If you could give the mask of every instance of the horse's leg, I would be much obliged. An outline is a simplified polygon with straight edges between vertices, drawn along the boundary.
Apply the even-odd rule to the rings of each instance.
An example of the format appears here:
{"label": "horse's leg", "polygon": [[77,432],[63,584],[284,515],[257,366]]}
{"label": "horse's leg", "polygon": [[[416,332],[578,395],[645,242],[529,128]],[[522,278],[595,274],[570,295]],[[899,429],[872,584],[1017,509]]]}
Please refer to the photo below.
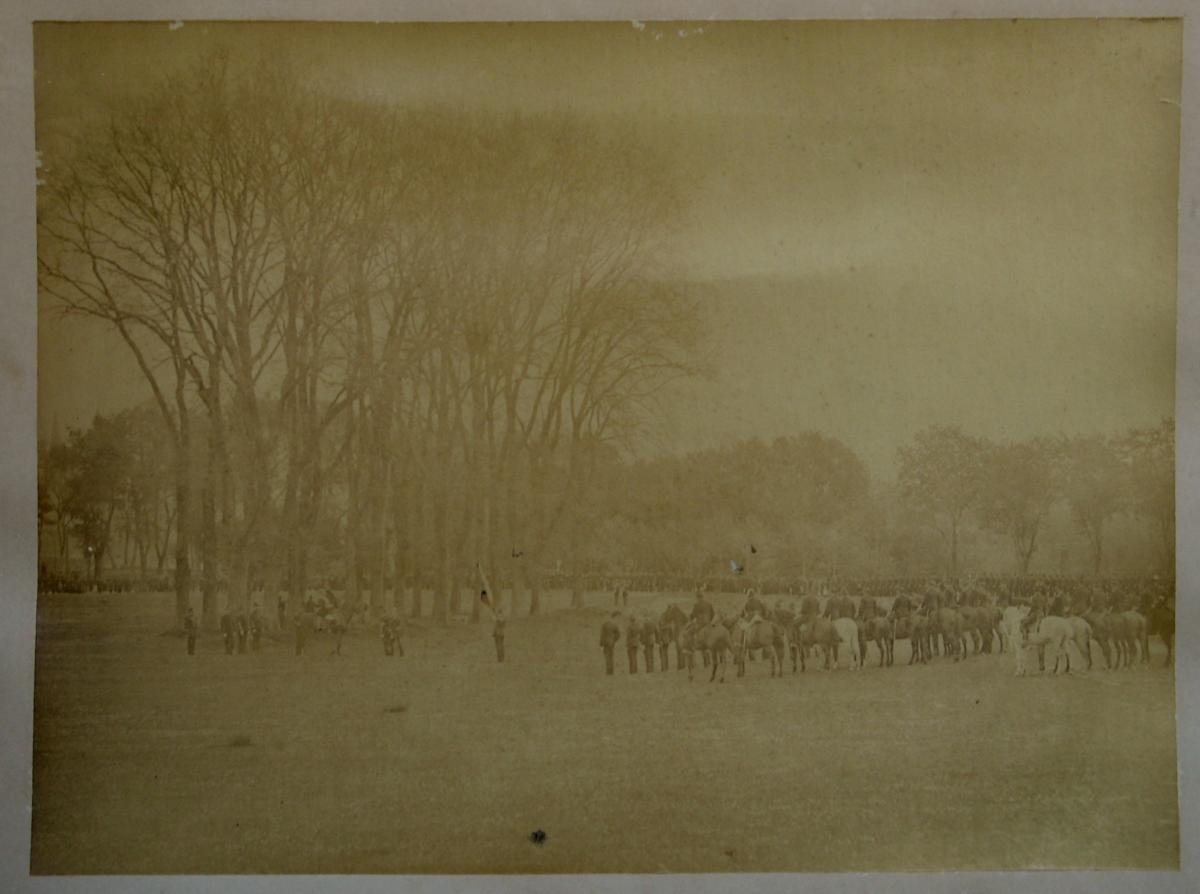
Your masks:
{"label": "horse's leg", "polygon": [[711,660],[712,670],[710,676],[710,683],[713,682],[716,676],[718,660],[718,654],[715,650],[712,655],[712,662]]}

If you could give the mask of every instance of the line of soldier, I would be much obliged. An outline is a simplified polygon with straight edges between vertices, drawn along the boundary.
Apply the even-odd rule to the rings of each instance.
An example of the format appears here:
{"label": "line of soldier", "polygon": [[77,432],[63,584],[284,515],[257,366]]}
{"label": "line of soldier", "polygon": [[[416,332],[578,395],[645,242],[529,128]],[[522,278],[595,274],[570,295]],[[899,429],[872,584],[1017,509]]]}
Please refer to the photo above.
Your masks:
{"label": "line of soldier", "polygon": [[[248,645],[251,652],[259,652],[266,623],[255,602],[249,613],[224,611],[220,617],[219,626],[226,655],[246,654]],[[381,620],[380,631],[384,655],[404,657],[404,649],[402,640],[403,620],[391,611]],[[311,600],[308,600],[293,625],[295,634],[295,655],[302,656],[310,639],[317,629],[318,615]],[[331,654],[340,654],[344,636],[356,611],[347,619],[336,611],[325,619],[329,631],[333,634],[334,644]],[[199,625],[193,608],[188,607],[183,622],[187,653],[194,656],[199,632]],[[502,644],[497,647],[502,652]]]}
{"label": "line of soldier", "polygon": [[[668,670],[668,646],[674,639],[673,629],[664,621],[641,620],[631,613],[626,620],[625,639],[629,673],[635,675],[638,671],[638,653],[640,648],[643,653],[646,672],[654,672],[656,646],[659,650],[661,670]],[[604,653],[606,675],[614,674],[614,657],[617,643],[622,639],[620,623],[621,611],[613,611],[601,626],[600,645]],[[711,623],[715,617],[715,609],[701,591],[696,593],[690,619],[701,625]]]}

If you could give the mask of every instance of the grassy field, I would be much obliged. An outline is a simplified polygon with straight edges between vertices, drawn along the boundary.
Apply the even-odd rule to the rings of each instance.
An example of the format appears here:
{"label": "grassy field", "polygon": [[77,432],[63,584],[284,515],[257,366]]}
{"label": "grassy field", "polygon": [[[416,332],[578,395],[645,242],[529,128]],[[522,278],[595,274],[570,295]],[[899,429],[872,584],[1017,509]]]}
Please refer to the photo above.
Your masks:
{"label": "grassy field", "polygon": [[[908,643],[899,644],[894,668],[824,672],[770,679],[762,662],[720,686],[676,672],[627,675],[622,641],[616,677],[605,677],[597,636],[606,596],[590,594],[587,608],[510,622],[507,663],[496,665],[488,625],[409,629],[404,658],[386,658],[375,636],[349,636],[339,657],[323,637],[300,659],[286,640],[269,641],[260,655],[224,656],[218,636],[209,634],[189,659],[181,639],[161,634],[172,624],[170,595],[42,596],[38,611],[32,871],[37,874],[135,873],[566,872],[930,870],[1034,867],[1167,868],[1178,866],[1174,689],[1157,642],[1154,668],[1074,676],[1015,678],[1008,655],[907,667]],[[648,609],[666,602],[635,594],[629,607]]]}

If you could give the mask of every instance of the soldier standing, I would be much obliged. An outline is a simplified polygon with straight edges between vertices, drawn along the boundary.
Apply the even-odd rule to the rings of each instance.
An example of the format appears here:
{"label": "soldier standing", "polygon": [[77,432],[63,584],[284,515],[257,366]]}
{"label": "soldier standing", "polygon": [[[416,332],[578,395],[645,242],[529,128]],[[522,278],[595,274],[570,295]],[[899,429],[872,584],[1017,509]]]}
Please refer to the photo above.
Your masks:
{"label": "soldier standing", "polygon": [[385,656],[393,656],[395,649],[394,618],[390,610],[381,621],[381,637]]}
{"label": "soldier standing", "polygon": [[184,627],[187,643],[187,655],[194,655],[197,636],[198,627],[193,608],[189,606],[185,614],[184,623]]}
{"label": "soldier standing", "polygon": [[641,629],[642,641],[645,658],[646,672],[654,672],[654,653],[657,640],[657,627],[651,619],[647,619],[641,622]]}
{"label": "soldier standing", "polygon": [[614,654],[615,646],[621,636],[618,620],[620,615],[619,611],[614,611],[610,617],[604,621],[600,636],[600,644],[604,653],[605,659],[606,675],[614,675]]}
{"label": "soldier standing", "polygon": [[259,612],[258,603],[253,604],[249,619],[249,627],[251,650],[256,653],[260,650],[262,629],[263,629],[263,619]]}
{"label": "soldier standing", "polygon": [[641,638],[641,629],[638,619],[630,614],[626,628],[626,648],[629,665],[629,671],[632,675],[637,673],[638,657],[638,648]]}
{"label": "soldier standing", "polygon": [[230,655],[234,654],[235,646],[235,627],[233,618],[227,609],[220,617],[220,627],[222,634],[225,654]]}

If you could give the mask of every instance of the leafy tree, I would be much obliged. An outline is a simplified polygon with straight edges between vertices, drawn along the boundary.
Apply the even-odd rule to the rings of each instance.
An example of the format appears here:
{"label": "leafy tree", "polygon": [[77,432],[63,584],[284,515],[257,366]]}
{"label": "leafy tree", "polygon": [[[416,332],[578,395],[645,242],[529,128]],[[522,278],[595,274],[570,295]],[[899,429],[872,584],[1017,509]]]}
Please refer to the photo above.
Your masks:
{"label": "leafy tree", "polygon": [[960,528],[968,512],[977,505],[983,482],[983,461],[986,445],[981,439],[964,434],[959,427],[932,426],[917,433],[912,444],[899,448],[899,481],[902,497],[909,505],[925,513],[949,545],[949,574],[957,577],[959,565],[959,540]]}
{"label": "leafy tree", "polygon": [[1167,572],[1173,571],[1175,556],[1175,421],[1171,418],[1163,420],[1157,427],[1132,430],[1121,439],[1118,448],[1129,469],[1130,505],[1135,514],[1149,521],[1157,536],[1160,567]]}
{"label": "leafy tree", "polygon": [[1028,442],[1007,444],[986,448],[983,455],[979,510],[985,527],[1009,538],[1021,573],[1028,573],[1030,563],[1037,549],[1038,537],[1044,518],[1056,499],[1057,489],[1056,453],[1052,444],[1044,439],[1035,439]]}
{"label": "leafy tree", "polygon": [[1059,444],[1063,460],[1062,488],[1073,518],[1086,538],[1091,549],[1093,573],[1098,575],[1102,568],[1104,553],[1104,538],[1107,524],[1127,503],[1128,480],[1127,469],[1113,440],[1102,436],[1072,438]]}

